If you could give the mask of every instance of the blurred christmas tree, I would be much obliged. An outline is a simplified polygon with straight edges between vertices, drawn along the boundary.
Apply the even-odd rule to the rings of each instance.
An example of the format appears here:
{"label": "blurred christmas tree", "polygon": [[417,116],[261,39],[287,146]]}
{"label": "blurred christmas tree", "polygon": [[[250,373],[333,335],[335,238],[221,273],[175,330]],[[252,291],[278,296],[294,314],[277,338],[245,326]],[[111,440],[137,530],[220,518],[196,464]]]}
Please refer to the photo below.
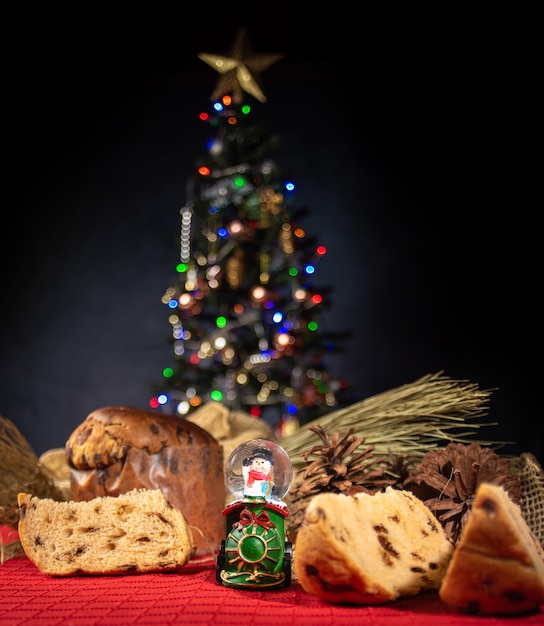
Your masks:
{"label": "blurred christmas tree", "polygon": [[279,436],[342,405],[348,384],[331,376],[324,356],[339,349],[349,333],[331,333],[322,328],[322,314],[330,305],[330,289],[316,287],[311,283],[317,272],[316,265],[327,251],[307,235],[299,222],[304,211],[294,209],[295,184],[284,177],[270,156],[279,142],[254,121],[252,107],[244,101],[244,92],[263,104],[266,100],[259,83],[259,73],[283,56],[254,53],[250,49],[244,28],[240,30],[229,55],[202,54],[198,56],[221,74],[211,100],[210,112],[199,115],[211,137],[188,185],[186,204],[181,210],[180,259],[176,277],[162,298],[169,310],[175,364],[164,369],[162,384],[154,388],[150,406],[183,416],[206,402],[215,401],[264,419],[276,428]]}

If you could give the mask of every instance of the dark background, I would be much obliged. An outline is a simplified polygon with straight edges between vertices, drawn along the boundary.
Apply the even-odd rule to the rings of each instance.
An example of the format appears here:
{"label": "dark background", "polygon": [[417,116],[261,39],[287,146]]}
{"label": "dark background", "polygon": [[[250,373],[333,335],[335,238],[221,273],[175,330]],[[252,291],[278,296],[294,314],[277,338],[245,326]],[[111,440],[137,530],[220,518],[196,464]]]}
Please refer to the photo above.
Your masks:
{"label": "dark background", "polygon": [[256,116],[283,141],[275,161],[296,179],[298,205],[309,208],[303,226],[330,250],[318,266],[318,283],[334,287],[333,306],[326,319],[331,328],[353,332],[347,351],[331,360],[331,368],[349,380],[358,400],[437,372],[493,390],[488,419],[499,424],[485,429],[481,436],[515,442],[507,451],[530,451],[542,459],[540,376],[541,231],[537,220],[541,203],[536,161],[541,145],[537,131],[541,115],[533,15],[521,13],[428,11],[359,9],[356,14],[311,3],[272,3],[259,7],[211,3],[181,10],[178,3],[159,3],[135,9],[133,3],[2,3],[2,240],[3,270],[1,344],[0,414],[16,424],[37,452],[63,445],[74,428],[94,409],[111,403],[147,407],[151,388],[170,359],[168,312],[160,302],[178,260],[179,209],[184,205],[186,181],[207,137],[197,115],[206,108],[219,75],[196,57],[199,52],[228,53],[239,26],[246,26],[253,50],[286,55],[261,75],[266,105],[250,99]]}

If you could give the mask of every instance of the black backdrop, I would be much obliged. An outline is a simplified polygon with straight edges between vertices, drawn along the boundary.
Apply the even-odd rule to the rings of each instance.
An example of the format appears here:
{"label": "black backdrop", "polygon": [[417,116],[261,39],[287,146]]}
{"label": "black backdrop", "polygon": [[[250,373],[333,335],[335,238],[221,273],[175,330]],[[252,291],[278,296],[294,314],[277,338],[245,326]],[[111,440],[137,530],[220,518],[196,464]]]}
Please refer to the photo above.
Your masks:
{"label": "black backdrop", "polygon": [[298,204],[309,209],[303,225],[330,250],[319,266],[319,283],[333,287],[333,307],[326,320],[329,327],[353,332],[347,352],[331,359],[331,367],[351,383],[358,400],[437,372],[493,390],[488,420],[500,425],[483,431],[481,436],[516,442],[507,450],[543,455],[540,427],[540,234],[532,192],[537,99],[529,15],[374,13],[363,9],[357,17],[321,9],[310,3],[274,3],[254,14],[213,2],[182,15],[174,2],[133,9],[132,4],[2,3],[3,117],[2,295],[0,413],[15,422],[37,452],[61,445],[91,410],[111,403],[147,407],[151,386],[170,359],[168,314],[160,301],[178,258],[179,208],[184,204],[186,179],[206,140],[197,115],[207,105],[218,75],[196,57],[199,52],[227,52],[239,26],[246,26],[255,52],[284,52],[284,58],[261,75],[268,103],[255,105],[255,113],[283,142],[275,160],[298,182]]}

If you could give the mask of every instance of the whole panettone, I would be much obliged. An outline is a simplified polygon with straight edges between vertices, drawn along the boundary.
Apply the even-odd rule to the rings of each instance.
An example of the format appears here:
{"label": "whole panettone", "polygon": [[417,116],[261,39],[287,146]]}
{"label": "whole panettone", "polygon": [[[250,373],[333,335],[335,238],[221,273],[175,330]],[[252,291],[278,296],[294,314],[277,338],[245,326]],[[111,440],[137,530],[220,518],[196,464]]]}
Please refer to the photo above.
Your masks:
{"label": "whole panettone", "polygon": [[70,468],[70,494],[73,501],[83,501],[102,496],[116,496],[137,488],[160,489],[168,500],[184,514],[192,528],[198,555],[208,554],[219,549],[224,532],[223,510],[225,501],[225,488],[222,446],[207,431],[183,418],[142,409],[120,406],[111,406],[94,410],[71,434],[65,445],[66,460]]}

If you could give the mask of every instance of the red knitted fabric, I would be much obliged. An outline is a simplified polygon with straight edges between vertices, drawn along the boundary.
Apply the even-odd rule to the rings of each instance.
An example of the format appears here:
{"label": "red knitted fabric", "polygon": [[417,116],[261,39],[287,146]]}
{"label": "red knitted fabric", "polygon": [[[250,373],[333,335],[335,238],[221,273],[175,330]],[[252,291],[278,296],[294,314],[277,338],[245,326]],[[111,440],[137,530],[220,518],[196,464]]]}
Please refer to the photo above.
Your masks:
{"label": "red knitted fabric", "polygon": [[191,561],[181,572],[114,576],[97,576],[54,578],[42,573],[25,557],[12,559],[0,566],[0,625],[5,626],[160,626],[178,625],[265,626],[281,624],[285,626],[503,626],[525,626],[544,625],[544,613],[540,612],[516,618],[490,618],[457,614],[446,607],[434,592],[380,606],[339,606],[323,603],[307,593],[295,582],[286,589],[264,591],[230,589],[215,582],[215,563],[213,559]]}

